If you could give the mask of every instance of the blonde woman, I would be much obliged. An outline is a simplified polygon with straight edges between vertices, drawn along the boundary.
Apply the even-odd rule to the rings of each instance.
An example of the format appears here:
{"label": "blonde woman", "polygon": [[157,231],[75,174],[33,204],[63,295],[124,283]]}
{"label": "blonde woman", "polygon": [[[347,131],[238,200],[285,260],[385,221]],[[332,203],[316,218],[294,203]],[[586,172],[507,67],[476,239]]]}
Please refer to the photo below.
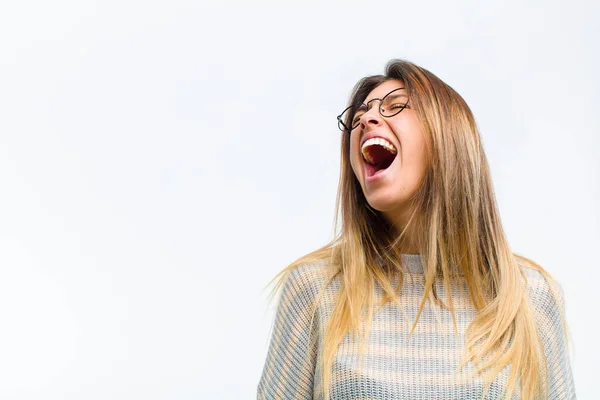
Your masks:
{"label": "blonde woman", "polygon": [[341,225],[332,242],[292,263],[273,278],[279,278],[272,293],[281,289],[268,351],[258,387],[258,399],[575,399],[575,392],[569,357],[562,288],[539,264],[512,252],[502,227],[486,157],[473,114],[461,96],[431,72],[404,60],[390,60],[383,75],[365,77],[356,84],[346,109],[338,116],[341,138],[341,174],[337,200],[336,228],[341,215]]}

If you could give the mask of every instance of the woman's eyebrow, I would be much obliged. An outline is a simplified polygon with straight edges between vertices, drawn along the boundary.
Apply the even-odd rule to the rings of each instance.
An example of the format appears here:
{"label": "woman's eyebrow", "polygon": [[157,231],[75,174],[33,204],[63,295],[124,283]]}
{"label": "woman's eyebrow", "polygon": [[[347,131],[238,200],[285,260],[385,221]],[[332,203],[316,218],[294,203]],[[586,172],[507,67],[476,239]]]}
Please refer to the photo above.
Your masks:
{"label": "woman's eyebrow", "polygon": [[407,94],[403,93],[397,93],[399,94],[394,93],[394,94],[387,97],[387,98],[392,99],[394,99],[400,97],[408,97]]}
{"label": "woman's eyebrow", "polygon": [[[393,100],[400,97],[404,97],[407,98],[408,96],[407,94],[403,93],[399,93],[397,94],[395,93],[386,97],[386,100]],[[367,109],[370,109],[372,106],[372,100],[383,100],[379,98],[374,98],[370,100],[362,103],[362,104],[359,105],[358,109],[362,108],[364,104],[365,105],[368,104]]]}
{"label": "woman's eyebrow", "polygon": [[[394,93],[393,95],[389,95],[389,93],[383,97],[385,97],[393,99],[397,97],[408,97],[408,95],[407,94],[403,92],[398,92],[400,93]],[[371,99],[362,103],[366,104],[369,103],[373,100],[375,99],[382,100],[382,98],[373,98]],[[399,88],[397,89],[393,89],[400,91],[400,90],[404,91],[407,89],[405,88]]]}

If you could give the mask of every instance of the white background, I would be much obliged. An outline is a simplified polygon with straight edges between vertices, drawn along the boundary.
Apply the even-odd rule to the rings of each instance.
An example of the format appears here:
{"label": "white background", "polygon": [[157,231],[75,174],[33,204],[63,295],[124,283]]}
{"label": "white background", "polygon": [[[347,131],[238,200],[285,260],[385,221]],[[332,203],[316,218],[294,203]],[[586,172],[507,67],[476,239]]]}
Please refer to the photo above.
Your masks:
{"label": "white background", "polygon": [[514,252],[530,257],[548,269],[563,284],[574,345],[572,362],[579,399],[597,398],[598,340],[600,205],[599,7],[593,1],[485,2],[376,2],[256,3],[104,1],[3,1],[0,13],[0,399],[253,399],[266,354],[274,308],[267,308],[265,284],[288,263],[331,240],[339,164],[339,138],[335,117],[344,107],[353,84],[362,76],[381,73],[389,58],[405,58],[429,69],[463,95],[477,118],[490,164],[504,226]]}

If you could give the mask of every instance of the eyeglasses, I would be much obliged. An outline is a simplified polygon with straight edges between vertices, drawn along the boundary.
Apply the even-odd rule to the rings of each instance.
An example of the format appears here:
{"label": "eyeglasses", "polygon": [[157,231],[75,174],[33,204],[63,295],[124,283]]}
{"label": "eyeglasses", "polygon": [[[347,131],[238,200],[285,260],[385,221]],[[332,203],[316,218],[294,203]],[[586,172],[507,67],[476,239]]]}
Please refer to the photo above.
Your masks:
{"label": "eyeglasses", "polygon": [[[408,99],[407,94],[398,91],[405,89],[404,86],[393,90],[384,96],[382,99],[376,98],[371,99],[368,103],[360,103],[347,107],[341,114],[337,116],[338,126],[341,131],[346,131],[349,133],[357,127],[360,123],[360,118],[368,111],[370,106],[369,104],[375,100],[380,100],[379,111],[381,116],[388,118],[396,115],[407,107]],[[351,124],[351,128],[347,127]]]}

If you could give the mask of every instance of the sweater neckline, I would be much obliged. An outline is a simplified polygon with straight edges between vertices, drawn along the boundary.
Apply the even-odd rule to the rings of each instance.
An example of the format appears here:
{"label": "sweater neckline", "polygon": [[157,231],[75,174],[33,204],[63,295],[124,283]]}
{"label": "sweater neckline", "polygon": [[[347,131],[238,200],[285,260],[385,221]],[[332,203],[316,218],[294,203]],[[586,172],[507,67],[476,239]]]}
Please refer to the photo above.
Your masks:
{"label": "sweater neckline", "polygon": [[422,262],[422,258],[421,254],[407,254],[401,253],[403,267],[407,272],[415,274],[424,274],[424,267]]}

